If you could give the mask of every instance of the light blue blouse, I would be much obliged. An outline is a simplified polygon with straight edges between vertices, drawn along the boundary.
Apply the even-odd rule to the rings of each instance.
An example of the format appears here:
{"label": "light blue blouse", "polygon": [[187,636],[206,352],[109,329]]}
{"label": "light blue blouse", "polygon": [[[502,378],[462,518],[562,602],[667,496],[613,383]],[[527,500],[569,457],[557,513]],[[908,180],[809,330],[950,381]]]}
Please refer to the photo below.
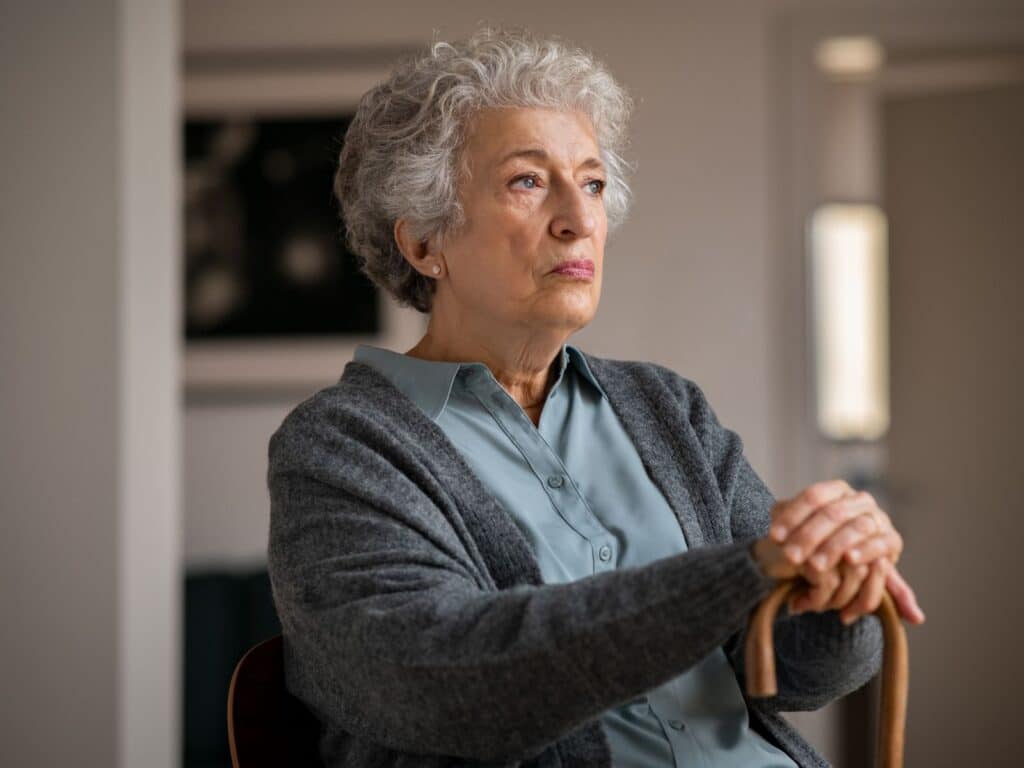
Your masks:
{"label": "light blue blouse", "polygon": [[[359,344],[353,358],[377,369],[436,422],[516,523],[532,547],[545,583],[567,582],[611,569],[637,566],[687,550],[687,544],[674,513],[650,477],[579,349],[563,343],[558,359],[557,375],[536,426],[481,361],[467,363],[426,361],[378,347]],[[734,672],[720,646],[686,672],[602,715],[616,768],[796,768],[794,761],[749,728],[748,713]]]}

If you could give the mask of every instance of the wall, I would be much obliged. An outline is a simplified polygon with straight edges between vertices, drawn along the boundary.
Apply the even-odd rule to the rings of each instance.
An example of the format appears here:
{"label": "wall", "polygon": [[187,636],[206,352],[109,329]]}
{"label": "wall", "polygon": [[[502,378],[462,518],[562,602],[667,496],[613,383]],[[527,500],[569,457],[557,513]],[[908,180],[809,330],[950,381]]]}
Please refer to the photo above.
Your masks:
{"label": "wall", "polygon": [[178,761],[180,568],[177,243],[175,122],[177,22],[173,3],[139,4],[4,3],[0,28],[0,65],[4,71],[3,118],[0,122],[2,269],[0,284],[0,476],[4,529],[0,539],[0,612],[4,622],[0,653],[5,693],[0,709],[0,764],[7,766],[148,766],[168,768]]}
{"label": "wall", "polygon": [[[919,365],[928,350],[943,349],[945,363],[970,359],[950,339],[943,322],[934,322],[919,309],[931,300],[949,308],[938,292],[926,299],[946,275],[932,271],[933,238],[957,252],[955,233],[991,230],[990,224],[973,221],[979,214],[952,204],[957,193],[942,185],[951,178],[970,178],[988,195],[1013,179],[1009,155],[986,169],[968,147],[949,152],[962,166],[947,159],[929,172],[919,150],[931,146],[949,127],[925,118],[904,133],[902,146],[883,146],[883,91],[945,90],[955,83],[976,87],[988,79],[1006,80],[1006,55],[1024,50],[1024,16],[1020,2],[928,0],[896,3],[831,3],[808,7],[789,18],[784,30],[788,93],[782,103],[787,175],[781,209],[782,249],[799,254],[807,216],[820,202],[834,195],[880,200],[890,217],[893,404],[892,444],[831,444],[813,430],[813,397],[803,399],[802,439],[794,440],[799,477],[848,476],[851,470],[881,471],[874,491],[904,537],[905,551],[899,567],[917,593],[929,620],[924,626],[907,628],[912,671],[907,734],[907,764],[962,764],[962,749],[984,764],[1001,749],[996,738],[972,750],[1000,722],[987,718],[978,706],[950,707],[949,701],[982,701],[998,710],[998,691],[986,689],[984,681],[997,679],[986,672],[949,677],[948,664],[964,637],[948,631],[962,613],[958,602],[978,606],[973,584],[983,558],[989,573],[1000,572],[1004,591],[1015,589],[1005,555],[992,557],[986,530],[1005,530],[1005,521],[978,503],[970,519],[984,521],[970,538],[960,535],[966,517],[949,524],[962,510],[946,490],[956,480],[943,470],[942,446],[959,444],[945,440],[923,448],[935,426],[948,420],[950,384],[931,385],[926,397],[920,394],[931,369]],[[852,146],[829,140],[827,128],[836,125],[836,94],[814,68],[814,46],[827,36],[869,33],[879,39],[888,53],[881,88],[870,97],[869,153],[860,178],[838,178],[830,169],[846,166]],[[839,748],[843,765],[864,765],[871,755],[878,688],[877,683],[845,699],[840,706],[848,726]],[[1007,430],[1013,422],[1011,402],[998,399],[1000,368],[990,365],[977,383],[992,393],[985,405]],[[789,272],[783,304],[796,320],[804,301],[801,263],[783,259],[778,266]],[[978,289],[993,254],[971,252],[978,259],[970,280],[959,280],[959,299],[973,310],[980,306]],[[1006,432],[983,432],[978,418],[966,413],[970,427],[955,426],[996,451]],[[979,657],[1007,672],[1017,664],[999,655],[1007,646],[997,632]],[[942,554],[954,550],[967,581],[948,591],[949,559]],[[974,472],[991,498],[1006,488],[1002,478]],[[1012,221],[1005,218],[996,236],[1013,243]],[[903,189],[898,208],[882,189],[887,178],[889,189]],[[958,113],[946,104],[931,115],[948,121]],[[999,218],[998,209],[980,203],[975,209]],[[908,245],[915,249],[915,261],[906,262]],[[856,92],[853,100],[858,109],[866,103]],[[991,172],[1001,162],[1003,175]],[[941,506],[929,501],[944,496]],[[1019,81],[1019,62],[1013,78]]]}
{"label": "wall", "polygon": [[[1007,683],[1024,678],[1018,641],[1024,622],[1016,607],[1024,604],[1024,586],[1016,575],[1024,530],[1018,484],[1024,462],[1020,444],[1024,413],[1019,404],[1019,374],[1024,368],[1024,348],[1019,339],[1024,317],[1018,289],[1024,282],[1024,265],[1020,258],[1024,225],[1019,214],[1024,172],[1024,56],[1018,58],[1017,82],[983,82],[972,88],[926,91],[888,98],[885,103],[885,150],[890,159],[885,193],[893,220],[893,426],[890,437],[891,482],[900,499],[899,512],[907,532],[908,550],[900,565],[928,614],[928,623],[910,635],[911,669],[907,765],[950,766],[966,765],[1009,766],[1021,763],[1016,750],[1016,712],[1005,704]],[[1024,8],[1016,21],[1024,33]]]}

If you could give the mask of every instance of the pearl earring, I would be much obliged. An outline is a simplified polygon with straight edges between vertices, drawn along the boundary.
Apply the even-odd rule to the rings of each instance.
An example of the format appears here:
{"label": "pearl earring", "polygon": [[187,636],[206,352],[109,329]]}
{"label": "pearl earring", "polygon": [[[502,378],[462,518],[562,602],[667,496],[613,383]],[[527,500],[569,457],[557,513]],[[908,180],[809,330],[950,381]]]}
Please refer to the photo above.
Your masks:
{"label": "pearl earring", "polygon": [[434,264],[433,269],[433,273],[435,274],[439,274],[441,270],[440,266]]}

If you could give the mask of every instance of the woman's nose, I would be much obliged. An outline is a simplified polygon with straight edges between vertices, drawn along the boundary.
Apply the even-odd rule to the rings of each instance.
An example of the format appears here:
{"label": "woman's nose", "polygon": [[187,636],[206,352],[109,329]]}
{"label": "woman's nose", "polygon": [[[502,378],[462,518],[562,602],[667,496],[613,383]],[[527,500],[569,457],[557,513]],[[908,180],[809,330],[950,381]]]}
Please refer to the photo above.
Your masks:
{"label": "woman's nose", "polygon": [[579,189],[567,189],[560,195],[559,208],[550,225],[551,233],[556,237],[562,239],[572,239],[588,237],[593,233],[596,225],[596,219],[583,190]]}

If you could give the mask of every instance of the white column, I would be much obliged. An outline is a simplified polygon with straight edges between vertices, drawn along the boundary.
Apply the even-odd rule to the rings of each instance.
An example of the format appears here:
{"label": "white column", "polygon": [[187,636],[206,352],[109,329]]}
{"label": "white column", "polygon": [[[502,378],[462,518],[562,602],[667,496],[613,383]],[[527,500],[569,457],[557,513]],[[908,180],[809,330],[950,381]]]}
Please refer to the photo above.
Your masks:
{"label": "white column", "polygon": [[178,4],[172,0],[122,0],[119,18],[119,189],[120,193],[119,290],[119,565],[119,614],[118,765],[172,768],[180,763],[181,660],[181,550],[183,542],[180,471],[181,387],[179,168],[180,157]]}

